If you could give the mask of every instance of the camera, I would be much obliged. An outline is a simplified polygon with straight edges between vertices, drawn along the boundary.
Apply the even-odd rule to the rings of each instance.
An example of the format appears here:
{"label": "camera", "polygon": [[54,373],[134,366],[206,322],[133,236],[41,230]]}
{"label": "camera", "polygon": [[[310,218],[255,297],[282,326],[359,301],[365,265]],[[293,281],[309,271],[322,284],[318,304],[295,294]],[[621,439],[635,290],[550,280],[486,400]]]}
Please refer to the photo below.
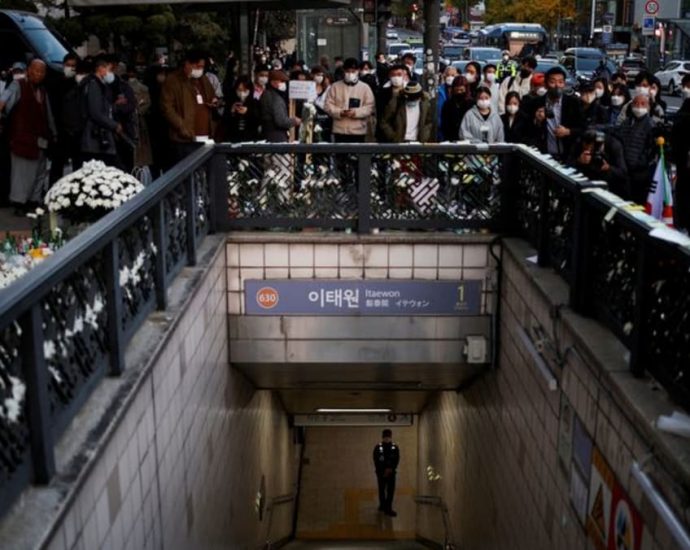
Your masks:
{"label": "camera", "polygon": [[111,146],[110,133],[108,130],[100,127],[96,127],[92,129],[92,136],[99,146],[100,150],[107,150]]}
{"label": "camera", "polygon": [[604,133],[600,131],[587,131],[584,137],[584,143],[593,143],[592,156],[590,165],[597,170],[601,170],[605,161],[605,145],[606,137]]}

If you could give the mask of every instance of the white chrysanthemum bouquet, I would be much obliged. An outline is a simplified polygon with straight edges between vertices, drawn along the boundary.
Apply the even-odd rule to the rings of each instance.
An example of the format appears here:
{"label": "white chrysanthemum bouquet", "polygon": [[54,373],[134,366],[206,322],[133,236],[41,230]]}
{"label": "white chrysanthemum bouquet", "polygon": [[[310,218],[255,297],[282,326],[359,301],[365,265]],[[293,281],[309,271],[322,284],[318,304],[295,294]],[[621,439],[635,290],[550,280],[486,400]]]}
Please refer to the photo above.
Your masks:
{"label": "white chrysanthemum bouquet", "polygon": [[45,203],[49,211],[57,213],[75,223],[93,222],[130,199],[143,190],[144,186],[133,176],[99,161],[92,160],[86,163],[78,170],[60,179],[50,188],[45,198]]}

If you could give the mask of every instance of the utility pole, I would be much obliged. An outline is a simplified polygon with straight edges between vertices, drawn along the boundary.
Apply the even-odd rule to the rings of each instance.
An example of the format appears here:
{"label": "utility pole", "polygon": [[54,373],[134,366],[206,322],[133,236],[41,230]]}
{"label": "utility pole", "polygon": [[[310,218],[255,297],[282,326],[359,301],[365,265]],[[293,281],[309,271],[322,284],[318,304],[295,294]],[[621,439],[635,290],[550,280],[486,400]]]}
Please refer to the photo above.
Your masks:
{"label": "utility pole", "polygon": [[438,87],[439,77],[438,73],[439,65],[440,18],[440,4],[439,0],[424,0],[424,70],[425,88],[431,97],[434,108],[434,114],[433,135],[436,136],[438,117],[436,113],[437,103],[436,92]]}

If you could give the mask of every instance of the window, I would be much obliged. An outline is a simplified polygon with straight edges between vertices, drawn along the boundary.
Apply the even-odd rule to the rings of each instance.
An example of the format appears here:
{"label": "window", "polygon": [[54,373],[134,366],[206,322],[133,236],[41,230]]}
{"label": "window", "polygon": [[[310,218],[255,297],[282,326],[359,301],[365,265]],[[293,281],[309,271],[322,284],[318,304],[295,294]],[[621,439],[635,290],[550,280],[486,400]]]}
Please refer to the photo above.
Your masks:
{"label": "window", "polygon": [[679,63],[674,62],[667,64],[663,71],[671,71],[675,70],[679,67]]}

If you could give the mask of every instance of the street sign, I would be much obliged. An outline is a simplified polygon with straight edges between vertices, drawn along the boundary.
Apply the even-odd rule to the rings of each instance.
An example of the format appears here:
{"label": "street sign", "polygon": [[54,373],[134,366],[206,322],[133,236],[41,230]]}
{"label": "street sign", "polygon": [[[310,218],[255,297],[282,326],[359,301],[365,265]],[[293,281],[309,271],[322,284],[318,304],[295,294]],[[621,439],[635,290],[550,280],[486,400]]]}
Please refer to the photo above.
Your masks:
{"label": "street sign", "polygon": [[648,0],[645,4],[645,13],[649,15],[656,15],[659,11],[660,8],[658,0]]}
{"label": "street sign", "polygon": [[651,16],[643,17],[642,28],[642,34],[645,36],[653,36],[655,28],[655,17]]}

